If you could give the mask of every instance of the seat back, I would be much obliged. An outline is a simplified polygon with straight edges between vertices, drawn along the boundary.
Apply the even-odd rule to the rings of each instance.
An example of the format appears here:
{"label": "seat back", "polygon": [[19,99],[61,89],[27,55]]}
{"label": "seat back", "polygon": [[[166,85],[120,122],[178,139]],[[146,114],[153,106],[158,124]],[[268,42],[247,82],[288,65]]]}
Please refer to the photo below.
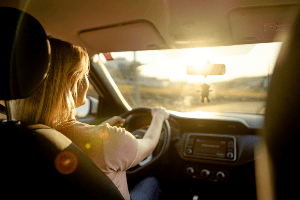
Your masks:
{"label": "seat back", "polygon": [[[1,168],[3,174],[1,179],[2,185],[1,194],[4,198],[15,199],[100,199],[124,199],[120,192],[107,176],[92,162],[90,158],[73,143],[61,133],[44,125],[32,125],[20,122],[16,120],[0,120],[0,124],[1,142],[0,149],[2,153],[1,160]],[[1,58],[1,87],[0,100],[5,100],[6,106],[6,114],[10,114],[9,100],[16,99],[29,97],[35,90],[41,86],[46,77],[49,70],[50,54],[50,48],[45,31],[39,22],[28,14],[17,9],[11,8],[0,7],[0,18],[1,26],[0,39],[6,41],[1,43],[3,49],[7,50]]]}
{"label": "seat back", "polygon": [[124,199],[119,191],[106,175],[71,141],[59,132],[44,125],[28,125],[23,123],[19,125],[6,123],[0,125],[1,136],[2,167],[4,176],[1,179],[4,184],[0,187],[4,188],[2,193],[3,197],[6,193],[12,199],[22,199],[26,197],[33,199]]}
{"label": "seat back", "polygon": [[298,14],[287,39],[282,45],[274,70],[268,94],[266,106],[265,127],[262,134],[264,138],[264,144],[260,150],[261,158],[256,161],[256,171],[258,198],[266,200],[271,199],[290,199],[297,198],[299,187],[298,179],[299,175],[298,171],[299,169],[298,158],[300,138],[300,77],[300,55],[299,57],[300,42],[299,38],[300,32],[300,15]]}

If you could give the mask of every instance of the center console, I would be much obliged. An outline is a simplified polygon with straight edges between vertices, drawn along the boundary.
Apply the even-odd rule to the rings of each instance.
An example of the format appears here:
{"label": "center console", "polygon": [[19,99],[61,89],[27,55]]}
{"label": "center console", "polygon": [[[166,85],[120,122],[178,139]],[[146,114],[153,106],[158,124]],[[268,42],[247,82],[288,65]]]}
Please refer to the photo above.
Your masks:
{"label": "center console", "polygon": [[188,133],[186,143],[184,149],[183,155],[186,157],[216,160],[232,162],[236,160],[236,139],[234,136],[224,135],[205,134],[199,133]]}
{"label": "center console", "polygon": [[[237,148],[236,139],[234,136],[226,135],[206,134],[202,133],[187,133],[186,141],[185,142],[183,152],[183,156],[187,158],[197,159],[201,160],[205,159],[206,160],[212,160],[226,162],[232,162],[236,161],[237,157]],[[221,181],[228,178],[229,172],[222,168],[214,168],[207,166],[200,165],[194,164],[190,164],[185,167],[186,169],[186,174],[191,177],[197,179],[201,179],[211,181]]]}

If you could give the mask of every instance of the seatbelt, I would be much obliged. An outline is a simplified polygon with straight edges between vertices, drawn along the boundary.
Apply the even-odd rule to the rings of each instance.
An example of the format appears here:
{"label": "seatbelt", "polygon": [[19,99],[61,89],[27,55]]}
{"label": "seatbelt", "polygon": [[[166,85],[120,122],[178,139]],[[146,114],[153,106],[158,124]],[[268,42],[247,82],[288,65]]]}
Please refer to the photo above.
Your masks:
{"label": "seatbelt", "polygon": [[0,113],[6,115],[5,106],[4,107],[1,103],[0,105]]}

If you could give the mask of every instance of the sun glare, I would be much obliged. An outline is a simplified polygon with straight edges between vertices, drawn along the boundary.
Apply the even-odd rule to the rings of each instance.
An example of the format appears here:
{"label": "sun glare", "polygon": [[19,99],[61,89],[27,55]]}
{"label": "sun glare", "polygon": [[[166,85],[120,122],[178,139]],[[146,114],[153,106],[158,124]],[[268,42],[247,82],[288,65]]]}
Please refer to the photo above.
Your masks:
{"label": "sun glare", "polygon": [[[139,51],[136,52],[136,62],[142,64],[139,68],[141,76],[152,77],[159,79],[174,81],[199,82],[206,82],[208,83],[228,80],[239,77],[262,76],[267,75],[274,65],[281,45],[281,43],[269,43],[265,44],[242,45],[223,47],[214,47],[200,48],[186,49]],[[208,61],[212,64],[225,64],[226,68],[226,71],[224,75],[208,75],[205,79],[203,75],[187,75],[186,71],[187,65],[192,65],[200,67],[204,66]],[[115,60],[122,58],[128,63],[134,62],[134,52],[117,52],[115,53],[110,53]],[[103,60],[103,56],[99,55],[101,60]]]}

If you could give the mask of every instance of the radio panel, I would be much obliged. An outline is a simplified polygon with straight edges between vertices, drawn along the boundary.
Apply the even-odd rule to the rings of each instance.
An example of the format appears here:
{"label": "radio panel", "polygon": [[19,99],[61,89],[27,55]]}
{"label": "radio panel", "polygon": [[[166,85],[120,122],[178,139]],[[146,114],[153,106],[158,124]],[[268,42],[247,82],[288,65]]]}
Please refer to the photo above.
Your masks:
{"label": "radio panel", "polygon": [[183,155],[187,157],[200,158],[210,159],[214,160],[231,161],[235,161],[236,159],[236,139],[234,136],[224,135],[205,134],[199,133],[188,133],[188,134],[184,150]]}

